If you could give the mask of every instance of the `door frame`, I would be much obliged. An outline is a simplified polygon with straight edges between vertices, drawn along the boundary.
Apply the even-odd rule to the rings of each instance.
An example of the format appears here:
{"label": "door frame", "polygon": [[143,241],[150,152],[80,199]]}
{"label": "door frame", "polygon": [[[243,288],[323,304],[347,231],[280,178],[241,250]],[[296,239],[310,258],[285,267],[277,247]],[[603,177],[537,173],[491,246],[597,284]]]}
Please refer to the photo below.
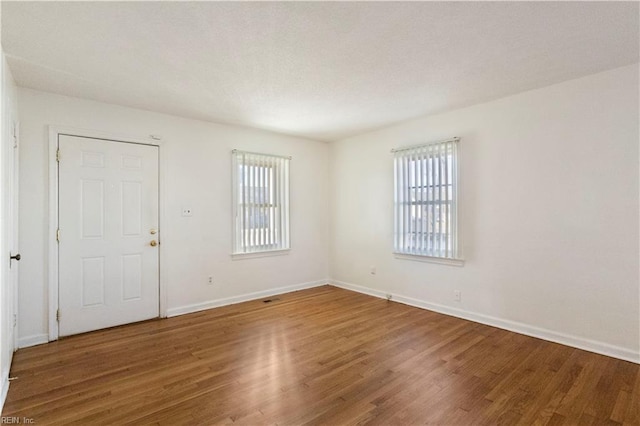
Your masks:
{"label": "door frame", "polygon": [[58,206],[58,190],[59,186],[58,175],[59,164],[56,157],[58,145],[58,139],[60,135],[64,135],[104,140],[106,141],[131,143],[154,146],[158,147],[159,153],[158,175],[159,183],[159,236],[159,315],[162,319],[167,317],[167,302],[166,267],[163,261],[163,236],[166,231],[164,208],[164,174],[165,156],[162,142],[159,137],[150,135],[148,139],[139,138],[119,135],[101,131],[51,125],[48,126],[49,150],[48,160],[49,170],[49,196],[47,237],[48,241],[48,296],[49,300],[48,323],[48,341],[58,340],[59,330],[56,314],[58,309],[59,285],[59,247],[56,237],[57,230],[59,225]]}

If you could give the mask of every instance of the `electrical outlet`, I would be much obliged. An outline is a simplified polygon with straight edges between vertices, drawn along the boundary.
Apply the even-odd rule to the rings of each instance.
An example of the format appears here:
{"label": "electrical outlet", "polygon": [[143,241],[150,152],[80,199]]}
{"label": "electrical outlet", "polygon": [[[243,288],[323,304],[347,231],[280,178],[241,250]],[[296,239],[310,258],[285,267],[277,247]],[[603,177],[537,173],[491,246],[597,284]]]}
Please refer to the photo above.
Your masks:
{"label": "electrical outlet", "polygon": [[193,212],[191,208],[184,208],[183,206],[182,212],[182,216],[185,217],[189,217],[193,216]]}
{"label": "electrical outlet", "polygon": [[214,277],[210,276],[208,278],[208,285],[213,285],[213,278]]}
{"label": "electrical outlet", "polygon": [[459,302],[461,301],[461,291],[459,290],[454,290],[454,301]]}

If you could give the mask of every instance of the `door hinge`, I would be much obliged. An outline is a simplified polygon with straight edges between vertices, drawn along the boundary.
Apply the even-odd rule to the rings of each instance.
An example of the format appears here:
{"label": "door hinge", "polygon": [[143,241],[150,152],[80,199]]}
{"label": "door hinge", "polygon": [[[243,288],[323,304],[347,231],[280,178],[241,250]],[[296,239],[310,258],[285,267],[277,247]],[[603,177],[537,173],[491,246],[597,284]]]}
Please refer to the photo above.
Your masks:
{"label": "door hinge", "polygon": [[60,160],[60,151],[59,147],[56,151],[56,160],[59,164]]}
{"label": "door hinge", "polygon": [[14,312],[13,317],[13,327],[16,327],[17,323],[17,316]]}
{"label": "door hinge", "polygon": [[59,308],[56,312],[56,321],[59,322],[60,320],[60,313]]}
{"label": "door hinge", "polygon": [[59,244],[60,240],[60,229],[58,228],[56,232],[56,240]]}

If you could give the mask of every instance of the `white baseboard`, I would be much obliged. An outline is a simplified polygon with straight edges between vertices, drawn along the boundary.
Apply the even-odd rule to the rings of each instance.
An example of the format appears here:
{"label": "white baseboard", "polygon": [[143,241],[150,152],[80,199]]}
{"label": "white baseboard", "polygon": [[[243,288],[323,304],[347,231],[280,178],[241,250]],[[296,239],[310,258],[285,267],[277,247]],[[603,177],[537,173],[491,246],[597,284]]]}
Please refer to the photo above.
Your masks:
{"label": "white baseboard", "polygon": [[[411,298],[393,293],[341,281],[327,279],[255,292],[227,298],[219,299],[168,309],[167,316],[171,317],[223,306],[249,301],[293,291],[321,286],[327,284],[384,299],[388,294],[392,294],[392,300],[400,303],[488,325],[537,338],[640,364],[640,354],[630,349],[542,328],[519,322],[499,318]],[[18,348],[24,348],[49,342],[47,333],[18,338]],[[2,383],[0,398],[7,393],[8,381],[6,385]]]}
{"label": "white baseboard", "polygon": [[385,299],[388,294],[392,294],[392,300],[400,303],[452,316],[503,329],[525,335],[604,355],[640,364],[640,354],[630,349],[609,344],[542,328],[515,321],[508,320],[428,302],[384,291],[335,280],[330,280],[329,283],[334,286]]}
{"label": "white baseboard", "polygon": [[21,337],[18,340],[18,348],[24,348],[41,344],[47,343],[49,342],[49,338],[48,334],[39,334],[35,335]]}
{"label": "white baseboard", "polygon": [[167,317],[171,317],[200,311],[228,305],[249,301],[285,293],[300,290],[326,285],[331,282],[327,279],[303,283],[290,286],[269,289],[263,291],[244,294],[227,298],[219,299],[173,308],[167,309]]}

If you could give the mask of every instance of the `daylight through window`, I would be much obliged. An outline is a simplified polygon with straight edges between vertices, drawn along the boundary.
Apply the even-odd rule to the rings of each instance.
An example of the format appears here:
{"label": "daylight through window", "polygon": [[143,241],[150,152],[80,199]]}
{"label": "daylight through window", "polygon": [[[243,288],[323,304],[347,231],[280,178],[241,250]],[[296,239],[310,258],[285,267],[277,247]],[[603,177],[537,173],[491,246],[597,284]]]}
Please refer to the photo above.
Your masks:
{"label": "daylight through window", "polygon": [[394,202],[395,206],[394,223],[394,249],[396,253],[451,259],[459,259],[458,205],[457,201],[458,191],[458,137],[449,140],[394,150],[394,173],[395,185]]}
{"label": "daylight through window", "polygon": [[233,150],[233,198],[235,230],[233,253],[236,254],[289,249],[289,167],[290,157],[286,157],[246,152]]}

